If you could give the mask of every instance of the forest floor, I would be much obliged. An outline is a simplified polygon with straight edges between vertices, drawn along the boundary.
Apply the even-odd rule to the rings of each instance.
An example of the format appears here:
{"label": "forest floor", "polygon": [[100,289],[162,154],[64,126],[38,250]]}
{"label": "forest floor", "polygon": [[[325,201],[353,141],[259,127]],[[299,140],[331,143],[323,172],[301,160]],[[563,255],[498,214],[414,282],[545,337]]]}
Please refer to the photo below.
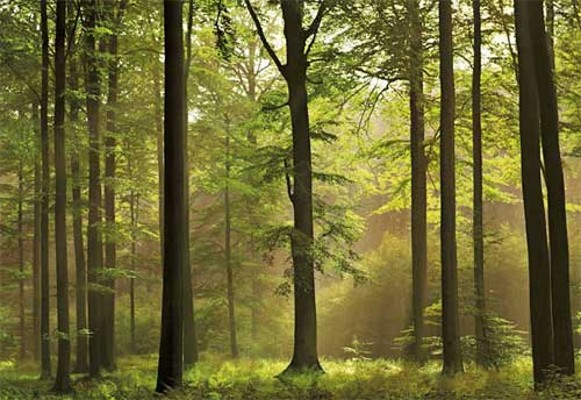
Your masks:
{"label": "forest floor", "polygon": [[[465,373],[453,378],[443,378],[440,373],[440,365],[434,362],[423,366],[390,360],[359,360],[343,361],[321,360],[327,374],[299,376],[282,380],[274,377],[285,368],[285,363],[280,361],[242,359],[237,361],[204,360],[185,374],[186,385],[184,390],[168,395],[169,399],[240,400],[337,400],[426,399],[430,400],[443,399],[495,399],[502,400],[521,399],[538,400],[581,399],[581,372],[575,378],[550,385],[545,391],[536,394],[532,389],[530,360],[523,358],[497,371],[487,371],[468,365]],[[0,363],[0,400],[55,399],[144,400],[158,398],[153,392],[155,381],[157,360],[155,356],[120,358],[118,370],[96,381],[89,381],[78,375],[74,375],[74,392],[69,395],[59,396],[50,395],[51,382],[39,381],[33,365],[17,366],[9,362]]]}

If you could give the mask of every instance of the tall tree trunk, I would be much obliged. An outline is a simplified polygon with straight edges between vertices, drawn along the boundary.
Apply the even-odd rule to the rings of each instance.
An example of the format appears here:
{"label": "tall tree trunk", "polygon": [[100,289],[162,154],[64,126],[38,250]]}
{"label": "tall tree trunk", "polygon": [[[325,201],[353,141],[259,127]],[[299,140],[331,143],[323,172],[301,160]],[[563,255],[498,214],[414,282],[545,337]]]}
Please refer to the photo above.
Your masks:
{"label": "tall tree trunk", "polygon": [[575,368],[569,277],[569,255],[567,225],[565,189],[559,142],[559,123],[557,97],[554,81],[553,58],[550,51],[550,42],[545,32],[545,26],[543,12],[543,1],[530,2],[529,9],[530,29],[538,93],[543,157],[545,164],[546,182],[548,202],[548,219],[551,271],[552,295],[552,307],[554,363],[564,374],[573,375]]}
{"label": "tall tree trunk", "polygon": [[[123,3],[118,8],[114,2],[110,6],[110,12],[113,28],[107,44],[109,56],[108,69],[108,77],[107,116],[105,144],[105,181],[104,196],[105,218],[108,234],[105,246],[105,267],[109,270],[116,270],[116,247],[115,238],[116,234],[115,215],[115,184],[116,162],[115,156],[116,140],[116,116],[118,81],[118,40],[117,33],[120,21],[120,15],[123,11]],[[115,281],[110,275],[105,282],[109,290],[106,296],[107,310],[106,317],[105,352],[102,366],[109,370],[115,369]]]}
{"label": "tall tree trunk", "polygon": [[156,391],[162,393],[182,386],[183,365],[184,273],[188,250],[187,245],[188,228],[187,219],[188,197],[185,189],[187,149],[183,146],[185,142],[184,114],[185,110],[184,97],[184,78],[182,12],[182,1],[164,0],[165,85],[164,124],[165,188],[165,199],[168,205],[165,209],[165,231],[161,331],[157,382]]}
{"label": "tall tree trunk", "polygon": [[136,352],[136,335],[135,312],[135,276],[134,278],[136,263],[136,252],[138,219],[139,199],[132,188],[130,195],[130,208],[131,230],[131,259],[130,263],[131,267],[130,290],[130,327],[131,351],[134,355]]}
{"label": "tall tree trunk", "polygon": [[164,198],[164,177],[165,173],[164,164],[163,129],[163,119],[162,108],[161,87],[160,78],[157,66],[155,66],[153,73],[154,92],[155,106],[155,122],[157,146],[158,185],[158,212],[159,216],[158,221],[159,229],[160,257],[161,265],[164,265],[163,259],[164,249],[164,217],[165,213]]}
{"label": "tall tree trunk", "polygon": [[26,356],[26,333],[25,310],[25,300],[24,273],[24,241],[23,222],[24,180],[23,161],[21,156],[19,161],[18,176],[18,218],[17,225],[18,237],[19,271],[20,273],[18,287],[19,285],[19,326],[20,346],[19,351],[20,359],[23,360]]}
{"label": "tall tree trunk", "polygon": [[41,0],[42,59],[41,106],[41,136],[42,180],[41,228],[40,236],[41,240],[41,332],[41,379],[47,379],[51,377],[50,339],[49,313],[50,309],[49,262],[49,198],[50,180],[49,157],[48,115],[49,53],[48,23],[47,8],[47,0]]}
{"label": "tall tree trunk", "polygon": [[295,320],[293,357],[286,371],[290,372],[309,369],[321,371],[317,350],[317,331],[314,268],[312,248],[314,238],[312,196],[312,169],[308,103],[308,97],[306,85],[307,69],[308,65],[305,50],[306,35],[302,25],[303,21],[303,2],[298,0],[290,0],[281,3],[284,22],[284,33],[286,41],[287,64],[285,70],[288,90],[292,129],[293,157],[292,173],[294,178],[292,201],[294,212],[294,229],[291,240],[294,282],[294,316]]}
{"label": "tall tree trunk", "polygon": [[186,229],[187,233],[186,239],[186,261],[184,265],[183,280],[184,310],[184,366],[188,368],[195,364],[198,359],[197,339],[195,327],[193,298],[192,279],[190,256],[190,235],[189,224],[190,220],[189,185],[189,164],[187,159],[188,143],[188,97],[187,86],[191,61],[191,53],[192,49],[191,40],[193,26],[194,0],[189,0],[188,16],[186,38],[186,56],[183,73],[184,77],[183,93],[184,97],[183,104],[184,108],[183,117],[183,127],[184,131],[183,138],[183,148],[186,153],[184,169],[185,177],[184,182],[185,186],[186,206],[186,221],[187,225]]}
{"label": "tall tree trunk", "polygon": [[[74,146],[71,150],[72,203],[73,236],[74,246],[76,281],[75,295],[76,301],[76,363],[73,371],[79,373],[85,373],[89,371],[88,360],[87,311],[87,275],[83,236],[82,217],[83,213],[79,151],[78,146]],[[69,10],[69,39],[72,44],[69,59],[69,87],[72,92],[76,92],[79,88],[77,65],[77,59],[73,53],[75,49],[74,29],[75,21],[71,18],[74,8],[74,2],[68,2]],[[77,127],[81,105],[78,99],[72,95],[70,102],[70,121],[73,129],[75,142],[79,142]]]}
{"label": "tall tree trunk", "polygon": [[413,292],[412,301],[414,336],[414,342],[411,349],[411,355],[420,362],[426,358],[422,348],[424,329],[424,310],[426,306],[428,290],[427,271],[427,234],[426,159],[424,149],[424,104],[423,81],[423,58],[422,25],[419,0],[407,0],[408,23],[410,35],[409,61],[410,91],[410,120],[412,184],[411,231]]}
{"label": "tall tree trunk", "polygon": [[67,175],[66,166],[65,139],[65,96],[66,74],[65,44],[66,36],[66,0],[58,0],[56,4],[55,66],[55,106],[54,110],[55,176],[55,231],[56,253],[57,301],[58,341],[58,360],[56,378],[54,390],[58,392],[65,392],[70,390],[70,358],[68,282],[66,216]]}
{"label": "tall tree trunk", "polygon": [[484,247],[483,224],[483,183],[482,160],[482,135],[481,112],[481,21],[480,0],[473,0],[474,34],[473,50],[474,54],[472,84],[472,120],[473,142],[473,226],[472,230],[473,240],[474,274],[474,285],[475,307],[474,313],[476,346],[476,362],[480,365],[486,367],[490,366],[491,361],[487,335],[484,272]]}
{"label": "tall tree trunk", "polygon": [[91,377],[99,377],[104,359],[104,336],[106,332],[105,321],[103,313],[104,302],[102,290],[95,287],[101,283],[100,273],[102,269],[103,259],[102,239],[100,230],[101,216],[100,146],[99,130],[100,86],[96,52],[95,30],[96,26],[96,0],[84,0],[85,47],[86,77],[86,90],[87,116],[89,136],[89,200],[87,265],[88,263],[88,320],[91,333],[89,340],[89,354],[90,358],[89,373]]}
{"label": "tall tree trunk", "polygon": [[34,224],[33,247],[33,340],[33,359],[38,362],[40,358],[40,288],[40,251],[41,229],[41,190],[42,186],[41,165],[40,158],[37,156],[40,150],[39,120],[39,114],[38,105],[35,101],[32,106],[32,118],[36,133],[34,142],[35,146],[34,177]]}
{"label": "tall tree trunk", "polygon": [[226,174],[225,178],[224,201],[225,223],[225,258],[227,278],[227,292],[228,308],[229,326],[230,340],[231,356],[234,358],[238,358],[238,350],[236,326],[235,311],[234,286],[231,253],[231,224],[230,201],[230,186],[229,182],[230,176],[230,140],[229,133],[227,130],[225,142],[226,152],[226,166],[225,170]]}
{"label": "tall tree trunk", "polygon": [[521,162],[523,197],[528,253],[530,310],[534,380],[537,388],[548,379],[547,371],[553,360],[553,342],[551,308],[551,269],[547,243],[546,224],[541,179],[540,144],[540,122],[539,97],[535,75],[533,48],[528,15],[531,2],[527,0],[515,0],[516,33],[518,52],[519,117],[521,148]]}
{"label": "tall tree trunk", "polygon": [[443,352],[443,374],[454,374],[463,371],[461,352],[459,340],[459,317],[456,238],[455,161],[455,141],[454,134],[455,100],[453,61],[452,16],[452,6],[450,0],[441,0],[439,4],[439,35],[441,102],[440,124],[441,130],[441,180],[441,248],[442,282],[442,330]]}

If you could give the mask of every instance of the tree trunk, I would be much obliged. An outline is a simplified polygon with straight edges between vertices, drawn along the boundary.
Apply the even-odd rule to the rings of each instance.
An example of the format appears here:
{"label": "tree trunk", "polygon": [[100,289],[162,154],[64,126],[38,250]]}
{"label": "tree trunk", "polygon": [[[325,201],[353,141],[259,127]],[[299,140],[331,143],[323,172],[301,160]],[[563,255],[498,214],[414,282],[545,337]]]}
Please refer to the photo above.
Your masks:
{"label": "tree trunk", "polygon": [[551,309],[551,271],[547,241],[545,214],[540,173],[541,169],[540,152],[539,96],[536,82],[533,52],[528,15],[531,2],[527,0],[515,0],[516,35],[518,51],[519,115],[521,150],[521,163],[523,196],[528,253],[531,328],[534,380],[537,388],[548,379],[547,371],[553,360],[553,343]]}
{"label": "tree trunk", "polygon": [[41,105],[41,130],[42,186],[41,221],[41,230],[40,234],[41,242],[41,332],[41,379],[47,379],[51,377],[50,342],[49,310],[50,312],[49,259],[49,198],[50,180],[49,157],[48,117],[49,51],[48,24],[47,7],[47,0],[41,0],[42,60]]}
{"label": "tree trunk", "polygon": [[23,360],[26,356],[26,333],[25,310],[25,298],[24,275],[24,243],[23,220],[23,204],[24,190],[23,161],[21,156],[19,163],[18,174],[18,211],[17,226],[18,236],[19,272],[20,274],[18,282],[19,290],[19,324],[20,346],[19,351],[20,359]]}
{"label": "tree trunk", "polygon": [[491,362],[489,344],[487,336],[484,272],[484,247],[483,224],[483,183],[482,160],[482,135],[481,112],[481,21],[480,0],[473,0],[474,32],[473,50],[474,54],[472,84],[472,120],[473,142],[473,230],[474,284],[475,307],[474,311],[476,348],[476,361],[480,366],[489,367]]}
{"label": "tree trunk", "polygon": [[441,247],[442,281],[442,330],[443,352],[443,373],[449,375],[457,373],[463,370],[459,337],[459,320],[456,231],[455,168],[455,143],[454,132],[455,98],[453,62],[452,18],[452,6],[450,0],[441,0],[439,4],[439,36],[441,99],[440,125],[441,129],[441,180]]}
{"label": "tree trunk", "polygon": [[139,197],[135,195],[133,188],[130,194],[130,207],[131,229],[131,259],[130,263],[131,267],[130,290],[130,327],[131,347],[131,351],[134,355],[136,352],[136,336],[135,313],[135,278],[134,278],[136,263],[136,248],[137,240],[136,236],[138,224]]}
{"label": "tree trunk", "polygon": [[294,214],[294,229],[291,239],[291,247],[293,266],[295,308],[294,309],[295,324],[293,357],[285,372],[308,370],[322,371],[317,355],[317,333],[314,267],[312,255],[312,247],[314,238],[312,198],[312,170],[308,104],[308,96],[306,87],[307,65],[307,58],[305,54],[305,32],[302,26],[303,16],[303,1],[290,0],[281,3],[284,21],[284,30],[287,52],[287,64],[285,70],[285,78],[288,86],[293,140],[293,173],[294,181],[292,199]]}
{"label": "tree trunk", "polygon": [[554,75],[552,57],[549,46],[550,42],[545,32],[542,1],[530,2],[529,9],[529,22],[537,84],[541,130],[542,147],[545,166],[547,194],[548,200],[548,219],[551,271],[552,295],[552,307],[554,363],[565,375],[574,375],[575,366],[571,312],[569,268],[569,255],[567,225],[565,188],[560,151],[559,138],[559,123],[557,98],[554,80]]}
{"label": "tree trunk", "polygon": [[159,217],[158,221],[159,225],[160,259],[160,265],[164,265],[163,259],[164,247],[164,208],[164,162],[163,158],[164,154],[163,141],[163,120],[162,109],[161,86],[160,79],[157,67],[154,67],[153,81],[154,85],[155,113],[155,125],[156,129],[157,151],[158,181],[158,211]]}
{"label": "tree trunk", "polygon": [[[115,239],[116,233],[115,216],[115,179],[116,161],[115,156],[116,140],[115,136],[116,130],[116,118],[118,75],[118,62],[117,55],[118,42],[117,33],[119,16],[112,16],[114,26],[113,33],[109,36],[108,47],[109,56],[108,73],[107,119],[106,128],[107,134],[105,138],[105,179],[104,198],[105,218],[108,234],[105,246],[105,267],[109,270],[116,270],[116,246]],[[104,355],[103,366],[110,371],[115,369],[115,293],[115,281],[113,277],[109,276],[106,281],[106,285],[109,289],[105,299],[107,303],[105,345],[106,350]],[[115,7],[113,3],[111,13],[115,13]]]}
{"label": "tree trunk", "polygon": [[65,139],[65,96],[66,74],[65,46],[66,34],[66,0],[58,0],[56,6],[55,66],[55,106],[54,111],[55,177],[55,231],[56,253],[57,301],[58,343],[58,361],[55,385],[53,390],[60,392],[70,391],[70,358],[68,280],[67,251],[66,218],[67,175],[66,166]]}
{"label": "tree trunk", "polygon": [[[34,166],[34,224],[33,247],[33,340],[33,358],[36,362],[40,360],[40,302],[40,251],[41,229],[41,190],[42,186],[41,165],[39,157],[35,157]],[[39,125],[39,114],[38,105],[35,101],[32,106],[32,119],[36,130]],[[40,150],[39,131],[35,131],[35,155],[38,155],[38,151]]]}
{"label": "tree trunk", "polygon": [[188,234],[187,213],[188,204],[185,181],[187,175],[185,169],[188,149],[184,148],[185,139],[184,114],[185,110],[184,97],[184,78],[182,12],[182,1],[164,0],[165,84],[164,127],[165,185],[164,195],[168,206],[165,207],[163,288],[162,303],[161,333],[156,391],[162,393],[182,386],[183,363],[184,273],[188,257],[187,238]]}
{"label": "tree trunk", "polygon": [[190,259],[190,235],[189,224],[190,220],[189,185],[189,164],[187,159],[188,143],[188,95],[187,86],[191,61],[191,40],[193,25],[193,20],[194,4],[193,0],[189,0],[188,16],[186,38],[186,56],[183,73],[184,77],[183,92],[184,97],[183,102],[184,109],[183,116],[183,147],[186,154],[184,158],[185,189],[186,203],[186,230],[187,234],[185,238],[186,258],[183,275],[184,315],[184,366],[188,368],[194,365],[198,359],[197,339],[195,327],[193,297],[191,264]]}
{"label": "tree trunk", "polygon": [[233,273],[231,257],[231,224],[230,201],[230,187],[229,183],[230,175],[230,140],[229,133],[227,130],[225,143],[226,151],[226,170],[224,196],[225,226],[225,257],[227,277],[227,289],[228,311],[229,322],[230,344],[232,358],[238,358],[238,351],[236,325]]}
{"label": "tree trunk", "polygon": [[[87,309],[87,279],[86,262],[84,250],[82,220],[82,208],[81,179],[79,155],[79,150],[74,145],[71,151],[72,201],[73,236],[75,260],[76,284],[76,337],[77,341],[75,372],[80,373],[86,373],[89,369],[88,362]],[[74,49],[74,21],[71,17],[74,6],[73,2],[68,2],[69,10],[69,31],[71,46],[69,61],[69,89],[75,93],[79,88],[77,65],[77,61],[73,54]],[[70,121],[73,128],[75,143],[80,139],[76,130],[76,126],[79,121],[80,102],[73,96],[70,101]]]}
{"label": "tree trunk", "polygon": [[424,149],[424,108],[422,23],[420,13],[419,0],[407,0],[408,24],[410,33],[409,64],[410,88],[410,121],[412,178],[411,231],[413,292],[412,301],[414,336],[411,353],[415,360],[420,361],[424,360],[426,355],[422,347],[424,331],[424,310],[426,306],[428,290],[427,271],[427,234],[426,159]]}
{"label": "tree trunk", "polygon": [[100,231],[101,215],[100,149],[99,126],[100,84],[95,45],[96,43],[94,32],[96,25],[96,0],[84,0],[84,16],[83,21],[85,25],[86,89],[87,116],[89,136],[89,200],[87,265],[88,263],[88,320],[91,333],[89,340],[89,376],[94,377],[99,376],[104,360],[104,336],[106,332],[103,311],[104,302],[102,289],[96,287],[101,283],[100,275],[103,262],[102,240]]}

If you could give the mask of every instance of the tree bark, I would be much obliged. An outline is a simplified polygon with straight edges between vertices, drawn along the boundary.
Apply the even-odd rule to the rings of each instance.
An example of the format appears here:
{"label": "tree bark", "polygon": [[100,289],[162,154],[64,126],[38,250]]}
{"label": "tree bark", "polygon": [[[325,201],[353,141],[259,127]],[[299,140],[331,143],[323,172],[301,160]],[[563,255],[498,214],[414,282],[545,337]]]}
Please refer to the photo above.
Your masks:
{"label": "tree bark", "polygon": [[20,344],[19,351],[20,359],[23,360],[26,356],[26,332],[25,309],[25,296],[24,273],[24,243],[23,220],[23,204],[24,190],[23,161],[21,156],[19,161],[18,176],[18,215],[17,219],[18,245],[18,250],[19,270],[20,274],[18,283],[19,291],[19,328]]}
{"label": "tree bark", "polygon": [[187,175],[185,170],[187,151],[184,147],[185,139],[184,114],[185,110],[184,97],[184,78],[182,12],[182,1],[164,0],[165,84],[164,123],[165,188],[164,192],[166,203],[164,233],[165,231],[161,331],[157,382],[156,391],[162,393],[182,386],[183,363],[184,273],[188,250],[186,238],[188,234],[187,213],[188,204],[185,181]]}
{"label": "tree bark", "polygon": [[[72,214],[76,280],[75,296],[76,316],[76,360],[74,371],[78,373],[86,373],[89,369],[88,362],[87,309],[87,274],[83,235],[82,218],[83,211],[81,185],[81,178],[79,154],[79,149],[74,146],[71,150],[72,200]],[[68,2],[69,10],[69,39],[72,44],[69,59],[69,87],[72,92],[76,92],[79,88],[77,65],[77,60],[74,54],[75,49],[74,30],[74,21],[71,16],[74,9],[74,2]],[[70,101],[70,121],[73,129],[75,141],[80,140],[76,127],[79,121],[80,101],[73,95]]]}
{"label": "tree bark", "polygon": [[[33,354],[33,358],[36,362],[40,360],[40,314],[41,310],[40,297],[40,271],[41,267],[40,256],[41,224],[41,193],[42,187],[41,164],[40,159],[37,155],[34,162],[34,223],[33,246],[33,340],[33,344],[32,348]],[[32,105],[32,118],[35,129],[35,156],[40,153],[39,116],[38,104],[35,101]]]}
{"label": "tree bark", "polygon": [[194,3],[193,0],[189,0],[186,40],[186,56],[183,73],[184,77],[183,93],[184,97],[183,102],[184,109],[183,116],[183,147],[186,154],[184,158],[185,165],[184,166],[185,179],[184,179],[186,202],[186,230],[187,234],[185,238],[186,242],[185,246],[187,250],[186,255],[186,261],[184,265],[183,291],[184,299],[184,333],[184,367],[189,368],[197,362],[198,358],[197,339],[195,327],[192,279],[192,270],[190,258],[190,233],[189,224],[190,220],[189,183],[189,164],[187,159],[188,143],[188,93],[187,88],[191,58],[192,46],[191,42],[193,26]]}
{"label": "tree bark", "polygon": [[49,48],[47,4],[47,0],[41,0],[42,64],[41,95],[41,136],[42,180],[41,223],[41,229],[40,233],[41,243],[41,327],[41,379],[49,379],[51,375],[50,338],[50,322],[49,318],[50,306],[49,259],[49,196],[50,182],[49,149],[48,120]]}
{"label": "tree bark", "polygon": [[88,268],[88,320],[91,333],[89,340],[89,376],[98,377],[103,366],[104,340],[106,332],[105,321],[103,313],[104,301],[102,290],[99,286],[101,282],[100,274],[103,266],[103,253],[100,227],[101,221],[100,143],[99,130],[100,86],[96,52],[96,42],[94,32],[96,25],[96,0],[84,0],[85,45],[87,118],[89,135],[89,199],[87,264]]}
{"label": "tree bark", "polygon": [[475,303],[474,308],[476,348],[476,361],[480,366],[489,367],[491,362],[489,344],[487,336],[484,265],[483,207],[482,135],[481,110],[481,73],[482,69],[481,52],[481,0],[472,0],[474,21],[473,25],[474,33],[473,50],[474,54],[472,84],[472,120],[473,142],[473,226],[472,230],[473,240],[474,286]]}
{"label": "tree bark", "polygon": [[533,46],[530,34],[529,16],[529,7],[532,2],[525,0],[515,0],[516,33],[518,54],[519,111],[522,183],[528,253],[531,330],[534,378],[536,387],[541,386],[548,378],[548,370],[553,360],[553,342],[551,308],[551,269],[547,243],[546,224],[541,179],[540,145],[539,140],[540,135],[539,96],[535,74]]}
{"label": "tree bark", "polygon": [[312,248],[314,238],[312,196],[312,168],[308,102],[306,83],[308,62],[305,52],[306,36],[303,27],[303,1],[297,0],[281,1],[284,22],[287,62],[285,69],[285,77],[288,87],[292,129],[293,157],[293,173],[294,181],[292,199],[294,214],[294,229],[291,239],[291,249],[293,265],[294,291],[295,302],[294,307],[295,326],[294,331],[294,345],[292,359],[285,372],[308,370],[322,371],[317,355],[317,331],[314,268]]}
{"label": "tree bark", "polygon": [[232,358],[238,358],[238,350],[236,326],[235,309],[234,284],[231,254],[231,223],[230,200],[230,187],[229,183],[230,175],[230,140],[229,133],[227,130],[225,143],[226,151],[226,160],[224,198],[225,226],[225,258],[227,278],[227,289],[228,311],[229,322],[230,344]]}
{"label": "tree bark", "polygon": [[441,253],[442,275],[442,330],[443,352],[443,373],[449,375],[462,372],[463,368],[459,338],[459,315],[457,265],[456,230],[455,171],[455,141],[454,134],[455,100],[453,61],[452,16],[452,6],[450,0],[441,0],[439,4],[439,38],[441,98],[441,112],[440,117],[441,139],[440,181],[441,187]]}
{"label": "tree bark", "polygon": [[55,106],[54,110],[55,176],[55,190],[56,194],[55,211],[56,272],[57,282],[58,359],[56,378],[53,390],[57,392],[65,392],[70,390],[70,356],[68,282],[66,218],[67,173],[66,168],[65,137],[65,96],[66,74],[65,44],[66,36],[66,0],[58,0],[56,4],[55,66]]}
{"label": "tree bark", "polygon": [[422,25],[419,0],[408,0],[406,4],[408,15],[408,23],[410,35],[409,58],[409,66],[410,86],[409,90],[410,104],[411,167],[412,171],[411,230],[412,262],[413,294],[412,299],[414,341],[410,350],[413,358],[418,361],[423,361],[426,356],[422,347],[424,332],[424,310],[426,306],[428,290],[427,271],[427,232],[426,161],[424,149],[424,137],[425,133],[424,122],[423,64]]}
{"label": "tree bark", "polygon": [[553,348],[554,363],[565,375],[574,375],[575,367],[569,277],[569,255],[567,225],[565,189],[559,142],[559,123],[557,97],[554,79],[553,58],[551,54],[551,43],[545,32],[545,27],[542,1],[533,1],[528,5],[530,29],[538,93],[542,149],[545,166],[548,208],[549,245],[552,292]]}

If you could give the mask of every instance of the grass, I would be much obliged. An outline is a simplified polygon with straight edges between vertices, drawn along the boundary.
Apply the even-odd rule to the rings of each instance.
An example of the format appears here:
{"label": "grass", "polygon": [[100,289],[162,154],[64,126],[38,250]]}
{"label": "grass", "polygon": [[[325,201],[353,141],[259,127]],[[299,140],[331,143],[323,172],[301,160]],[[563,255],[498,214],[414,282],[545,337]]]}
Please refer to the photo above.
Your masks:
{"label": "grass", "polygon": [[[531,365],[529,360],[523,358],[498,371],[487,371],[468,365],[465,373],[452,378],[441,377],[439,364],[434,362],[421,366],[397,360],[349,361],[321,360],[327,374],[321,375],[305,375],[282,379],[274,378],[286,365],[283,361],[242,359],[237,361],[205,359],[185,374],[185,388],[168,395],[168,399],[241,400],[332,400],[339,399],[356,400],[427,399],[432,400],[497,399],[501,400],[521,399],[538,400],[581,399],[581,376],[550,385],[544,392],[536,393],[531,389]],[[0,363],[0,400],[55,399],[143,400],[160,398],[153,393],[157,361],[156,356],[120,358],[118,371],[108,375],[97,381],[90,381],[74,375],[74,393],[64,396],[49,395],[52,382],[41,382],[33,365],[16,366],[9,362]]]}

